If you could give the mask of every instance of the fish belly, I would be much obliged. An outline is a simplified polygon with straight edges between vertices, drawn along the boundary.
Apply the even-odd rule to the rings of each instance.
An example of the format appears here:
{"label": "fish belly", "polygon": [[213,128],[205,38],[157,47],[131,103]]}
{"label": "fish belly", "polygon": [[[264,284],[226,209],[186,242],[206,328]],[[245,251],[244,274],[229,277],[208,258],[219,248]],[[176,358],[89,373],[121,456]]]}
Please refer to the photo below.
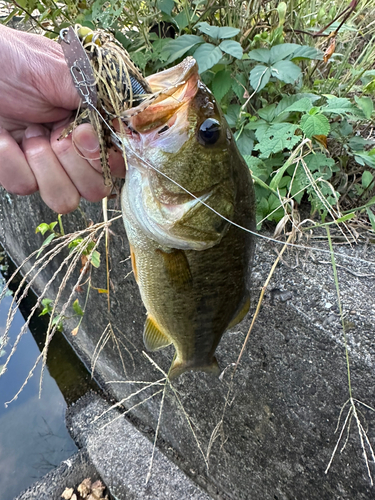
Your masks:
{"label": "fish belly", "polygon": [[[170,373],[176,376],[188,370],[218,371],[214,353],[221,337],[248,298],[248,282],[253,246],[253,237],[241,229],[232,225],[219,244],[201,251],[189,250],[182,251],[162,246],[144,233],[130,210],[126,194],[123,193],[122,205],[125,227],[132,251],[132,261],[140,291],[149,319],[168,341],[163,344],[173,343],[176,350],[176,355]],[[250,177],[246,174],[237,196],[242,198],[238,205],[236,220],[238,224],[254,229],[254,208]]]}

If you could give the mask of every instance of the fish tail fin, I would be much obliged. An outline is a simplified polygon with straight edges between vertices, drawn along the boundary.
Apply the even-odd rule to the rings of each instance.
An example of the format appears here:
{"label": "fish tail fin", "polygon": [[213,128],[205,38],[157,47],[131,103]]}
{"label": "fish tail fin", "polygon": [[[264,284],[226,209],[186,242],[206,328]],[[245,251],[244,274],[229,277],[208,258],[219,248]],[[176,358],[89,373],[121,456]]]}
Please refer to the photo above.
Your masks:
{"label": "fish tail fin", "polygon": [[220,375],[221,371],[215,356],[212,357],[211,361],[206,364],[199,366],[192,366],[185,362],[182,362],[177,359],[177,355],[175,355],[170,368],[168,374],[169,379],[175,379],[179,377],[183,373],[189,371],[202,371],[213,375],[218,377]]}

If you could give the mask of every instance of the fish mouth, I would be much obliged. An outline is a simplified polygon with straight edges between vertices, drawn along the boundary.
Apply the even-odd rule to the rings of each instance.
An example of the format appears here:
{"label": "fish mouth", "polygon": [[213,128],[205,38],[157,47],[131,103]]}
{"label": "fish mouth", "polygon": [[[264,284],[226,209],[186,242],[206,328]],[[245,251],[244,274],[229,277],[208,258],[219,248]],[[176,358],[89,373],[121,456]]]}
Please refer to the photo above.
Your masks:
{"label": "fish mouth", "polygon": [[150,76],[147,79],[153,93],[149,96],[137,106],[126,110],[121,115],[122,121],[126,123],[136,132],[142,133],[159,128],[163,125],[167,124],[182,107],[187,105],[195,96],[198,90],[199,75],[198,72],[198,65],[193,57],[187,57],[179,64],[171,68]]}

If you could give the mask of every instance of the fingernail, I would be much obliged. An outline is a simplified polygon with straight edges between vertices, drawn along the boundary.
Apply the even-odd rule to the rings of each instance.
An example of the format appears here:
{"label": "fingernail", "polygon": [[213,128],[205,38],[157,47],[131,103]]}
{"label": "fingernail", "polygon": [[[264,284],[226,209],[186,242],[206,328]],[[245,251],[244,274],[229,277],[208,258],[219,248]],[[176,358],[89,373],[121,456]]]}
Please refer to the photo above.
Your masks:
{"label": "fingernail", "polygon": [[77,133],[78,137],[76,136],[77,147],[83,152],[84,151],[91,153],[96,152],[99,148],[99,143],[98,139],[93,133],[85,131],[81,131],[83,132]]}
{"label": "fingernail", "polygon": [[42,126],[38,125],[30,125],[25,131],[25,138],[28,139],[35,137],[45,136],[46,135],[46,131],[45,130]]}

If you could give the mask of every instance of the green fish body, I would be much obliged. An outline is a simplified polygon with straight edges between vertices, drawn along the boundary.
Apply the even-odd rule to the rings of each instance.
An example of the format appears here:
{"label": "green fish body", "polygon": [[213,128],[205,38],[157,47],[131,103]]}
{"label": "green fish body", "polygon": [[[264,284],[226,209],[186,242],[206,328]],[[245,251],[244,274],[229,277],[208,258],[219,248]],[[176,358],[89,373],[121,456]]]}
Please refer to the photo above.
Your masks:
{"label": "green fish body", "polygon": [[249,170],[238,150],[231,132],[211,93],[199,79],[197,66],[193,58],[187,58],[177,66],[148,78],[156,99],[129,111],[123,118],[128,127],[127,143],[132,151],[128,156],[128,169],[122,195],[122,209],[126,231],[130,243],[133,269],[147,313],[144,334],[144,342],[147,349],[154,350],[173,343],[176,353],[168,376],[173,378],[188,370],[219,371],[214,353],[223,333],[230,327],[242,320],[249,308],[248,284],[255,237],[230,222],[255,231],[255,213],[254,192]]}

